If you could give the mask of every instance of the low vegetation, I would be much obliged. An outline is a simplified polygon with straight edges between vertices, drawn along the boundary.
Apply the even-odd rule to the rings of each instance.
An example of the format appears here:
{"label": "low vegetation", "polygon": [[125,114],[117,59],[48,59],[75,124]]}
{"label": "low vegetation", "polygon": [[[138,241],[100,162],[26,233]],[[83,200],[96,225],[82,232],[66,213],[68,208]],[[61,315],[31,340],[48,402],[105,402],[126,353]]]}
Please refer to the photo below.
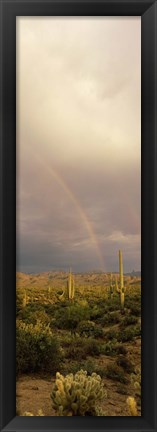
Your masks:
{"label": "low vegetation", "polygon": [[[141,285],[139,279],[128,276],[121,278],[119,287],[117,289],[117,281],[118,275],[112,275],[112,291],[110,274],[98,274],[94,273],[83,275],[69,276],[65,273],[45,273],[47,274],[31,275],[17,274],[17,290],[16,313],[17,320],[16,345],[17,383],[24,374],[32,376],[36,374],[41,377],[45,376],[53,379],[51,396],[54,410],[52,415],[111,415],[106,410],[107,398],[106,393],[112,392],[111,383],[114,387],[114,391],[122,397],[129,415],[129,410],[132,402],[125,403],[127,396],[136,400],[138,415],[140,415],[141,383],[140,366],[141,310]],[[100,398],[99,411],[95,403]],[[26,408],[20,415],[33,415],[22,413],[30,411]],[[101,391],[105,387],[105,394]],[[47,415],[45,414],[33,414],[37,415]],[[97,398],[93,395],[97,393]]]}

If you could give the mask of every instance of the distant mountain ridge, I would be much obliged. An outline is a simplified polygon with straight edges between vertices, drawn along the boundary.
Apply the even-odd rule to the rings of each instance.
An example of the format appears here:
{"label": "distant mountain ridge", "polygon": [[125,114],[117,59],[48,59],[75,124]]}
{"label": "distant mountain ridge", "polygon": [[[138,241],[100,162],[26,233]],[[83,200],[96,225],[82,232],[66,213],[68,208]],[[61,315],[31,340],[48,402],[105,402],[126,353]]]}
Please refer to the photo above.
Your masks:
{"label": "distant mountain ridge", "polygon": [[[34,272],[27,272],[17,271],[16,274],[18,276],[22,275],[35,276],[48,275],[66,275],[70,272],[67,270],[68,271],[60,270],[48,270],[50,271]],[[119,274],[119,271],[109,271],[93,270],[95,271],[77,272],[73,271],[72,273],[78,275],[110,275],[111,273],[114,275],[115,275]],[[132,272],[124,272],[125,277],[126,276],[141,277],[141,272],[140,270],[136,271],[133,270]]]}

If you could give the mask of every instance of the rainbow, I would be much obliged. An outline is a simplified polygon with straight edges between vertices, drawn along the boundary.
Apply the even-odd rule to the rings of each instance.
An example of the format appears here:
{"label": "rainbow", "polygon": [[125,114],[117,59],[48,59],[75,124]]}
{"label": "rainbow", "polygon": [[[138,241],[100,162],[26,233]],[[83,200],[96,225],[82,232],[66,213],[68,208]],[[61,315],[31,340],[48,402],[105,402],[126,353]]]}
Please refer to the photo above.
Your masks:
{"label": "rainbow", "polygon": [[31,151],[36,159],[42,166],[50,176],[52,176],[64,191],[74,205],[86,229],[90,239],[92,245],[95,249],[96,255],[100,266],[100,270],[106,271],[104,269],[104,262],[99,244],[95,233],[91,223],[88,218],[85,212],[82,208],[76,196],[69,187],[65,181],[59,173],[53,168],[49,166],[48,162],[46,162],[38,155],[34,152],[32,148],[31,147]]}

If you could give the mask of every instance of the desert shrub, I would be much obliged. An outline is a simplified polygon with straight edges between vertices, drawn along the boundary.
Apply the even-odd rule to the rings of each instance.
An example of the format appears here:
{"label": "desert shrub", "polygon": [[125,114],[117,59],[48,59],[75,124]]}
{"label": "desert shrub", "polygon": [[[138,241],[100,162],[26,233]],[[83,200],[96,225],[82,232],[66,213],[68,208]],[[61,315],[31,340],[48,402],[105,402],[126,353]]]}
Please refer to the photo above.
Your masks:
{"label": "desert shrub", "polygon": [[125,384],[128,382],[127,378],[125,376],[123,369],[115,363],[111,363],[113,364],[107,365],[106,370],[106,377],[116,381],[118,381]]}
{"label": "desert shrub", "polygon": [[42,310],[37,310],[33,312],[31,310],[28,315],[23,318],[25,319],[21,319],[24,321],[29,324],[31,324],[35,325],[37,322],[38,321],[42,322],[42,324],[47,325],[48,325],[50,321],[49,322],[49,318],[48,316],[44,310],[45,309],[40,309]]}
{"label": "desert shrub", "polygon": [[128,373],[133,373],[134,371],[134,367],[131,361],[124,356],[122,355],[120,355],[117,360],[117,365],[121,367]]}
{"label": "desert shrub", "polygon": [[105,333],[105,339],[108,340],[114,340],[112,339],[117,340],[119,336],[119,332],[118,334],[117,330],[111,329]]}
{"label": "desert shrub", "polygon": [[94,339],[90,338],[86,339],[87,338],[75,338],[66,349],[65,357],[67,358],[71,358],[71,359],[76,360],[87,359],[85,358],[89,355],[98,356],[100,353],[100,345]]}
{"label": "desert shrub", "polygon": [[97,338],[101,338],[100,339],[104,337],[104,333],[103,329],[99,326],[95,326],[93,334],[93,337]]}
{"label": "desert shrub", "polygon": [[141,316],[141,305],[139,304],[140,305],[136,304],[133,304],[130,308],[130,313],[133,315],[139,317],[137,316]]}
{"label": "desert shrub", "polygon": [[126,386],[126,385],[119,383],[121,384],[118,384],[116,389],[117,393],[124,395],[128,395],[129,393],[128,394],[128,390]]}
{"label": "desert shrub", "polygon": [[101,352],[101,345],[96,341],[93,339],[88,339],[84,344],[84,350],[85,350],[87,355],[95,356],[99,356]]}
{"label": "desert shrub", "polygon": [[108,323],[111,324],[115,324],[120,322],[121,320],[121,316],[119,312],[117,311],[113,312],[108,314]]}
{"label": "desert shrub", "polygon": [[92,336],[94,332],[95,324],[94,322],[87,320],[88,321],[83,320],[85,321],[81,321],[77,327],[77,331],[81,336],[88,337]]}
{"label": "desert shrub", "polygon": [[[75,342],[74,338],[68,333],[66,334],[63,335],[65,336],[61,336],[60,339],[61,346],[64,348],[68,348],[71,344]],[[76,340],[79,341],[79,338]]]}
{"label": "desert shrub", "polygon": [[136,337],[141,335],[141,328],[140,324],[135,325],[137,326],[130,326],[122,331],[123,332],[119,333],[118,337],[118,341],[123,342],[131,341]]}
{"label": "desert shrub", "polygon": [[97,319],[102,317],[103,313],[103,311],[101,307],[96,304],[97,305],[93,305],[93,306],[90,310],[90,315],[92,320],[97,321]]}
{"label": "desert shrub", "polygon": [[110,320],[110,314],[105,312],[103,313],[97,318],[96,323],[102,326],[104,326],[108,324]]}
{"label": "desert shrub", "polygon": [[134,337],[135,333],[134,335],[134,329],[132,327],[128,327],[130,328],[125,329],[121,332],[120,332],[118,336],[118,340],[119,342],[123,342],[132,341]]}
{"label": "desert shrub", "polygon": [[117,351],[116,346],[117,341],[113,339],[114,340],[110,340],[106,343],[102,345],[101,346],[101,353],[109,356],[113,356],[116,355]]}
{"label": "desert shrub", "polygon": [[65,363],[62,365],[61,372],[64,376],[70,373],[76,374],[74,373],[78,372],[81,369],[86,370],[88,375],[90,375],[94,372],[98,374],[102,377],[105,377],[106,375],[105,368],[96,365],[95,361],[94,361],[90,359],[86,359],[88,360],[84,360],[72,362],[68,363],[70,364],[65,364]]}
{"label": "desert shrub", "polygon": [[122,328],[125,328],[127,326],[137,324],[138,320],[136,316],[130,315],[129,315],[125,317],[120,324],[121,329]]}
{"label": "desert shrub", "polygon": [[79,344],[73,342],[66,350],[65,357],[70,359],[75,360],[77,359],[78,361],[82,359],[86,359],[87,355],[86,351],[83,349],[85,348],[80,345],[77,345]]}
{"label": "desert shrub", "polygon": [[141,294],[140,291],[138,295],[133,295],[133,294],[129,296],[130,295],[126,295],[125,302],[125,306],[130,310],[130,314],[137,317],[140,316],[141,316]]}
{"label": "desert shrub", "polygon": [[134,327],[134,335],[135,337],[140,336],[141,336],[141,326],[142,325],[138,324]]}
{"label": "desert shrub", "polygon": [[35,326],[20,321],[17,323],[16,338],[16,363],[17,373],[33,372],[42,371],[52,371],[54,374],[58,368],[58,364],[61,359],[61,352],[59,344],[57,338],[53,336],[49,326],[44,326],[39,321]]}
{"label": "desert shrub", "polygon": [[24,293],[24,289],[19,289],[17,290],[16,291],[16,315],[18,318],[19,312],[20,314],[23,308],[23,301]]}
{"label": "desert shrub", "polygon": [[80,322],[84,320],[88,320],[90,318],[89,307],[87,306],[83,307],[78,304],[73,304],[65,308],[64,312],[64,314],[62,310],[57,310],[55,314],[56,324],[57,327],[63,329],[70,330],[72,333],[76,331],[76,329]]}
{"label": "desert shrub", "polygon": [[59,373],[56,374],[56,381],[51,396],[53,402],[53,406],[57,412],[58,416],[97,416],[96,406],[96,402],[100,401],[106,394],[103,388],[100,376],[94,373],[90,376],[87,376],[87,371],[80,370],[75,374],[70,374],[65,377]]}
{"label": "desert shrub", "polygon": [[78,372],[78,370],[82,369],[87,371],[87,374],[90,375],[94,372],[96,372],[96,369],[95,362],[91,360],[88,360],[81,362],[74,365],[73,366],[72,371],[70,367],[70,372],[74,373]]}
{"label": "desert shrub", "polygon": [[26,323],[29,324],[35,324],[38,319],[40,319],[40,318],[37,317],[41,317],[41,318],[41,322],[43,318],[43,322],[44,321],[44,317],[46,318],[45,322],[46,324],[46,320],[48,324],[49,320],[49,319],[45,311],[43,306],[37,303],[29,303],[23,308],[20,314],[20,319]]}
{"label": "desert shrub", "polygon": [[119,354],[126,355],[128,351],[127,352],[126,346],[125,348],[122,344],[118,344],[116,347],[116,351],[118,355]]}
{"label": "desert shrub", "polygon": [[88,321],[81,321],[77,328],[77,332],[82,336],[89,337],[102,338],[104,334],[103,329],[100,327],[95,325],[95,323],[91,321],[87,320]]}
{"label": "desert shrub", "polygon": [[91,375],[94,372],[96,372],[96,369],[95,362],[90,359],[86,360],[82,360],[68,362],[64,363],[63,362],[60,368],[60,372],[65,376],[70,373],[76,374],[75,373],[82,369],[87,371],[87,374]]}
{"label": "desert shrub", "polygon": [[116,311],[120,309],[119,300],[119,296],[115,294],[113,298],[108,300],[107,306],[107,310],[110,312],[111,311]]}

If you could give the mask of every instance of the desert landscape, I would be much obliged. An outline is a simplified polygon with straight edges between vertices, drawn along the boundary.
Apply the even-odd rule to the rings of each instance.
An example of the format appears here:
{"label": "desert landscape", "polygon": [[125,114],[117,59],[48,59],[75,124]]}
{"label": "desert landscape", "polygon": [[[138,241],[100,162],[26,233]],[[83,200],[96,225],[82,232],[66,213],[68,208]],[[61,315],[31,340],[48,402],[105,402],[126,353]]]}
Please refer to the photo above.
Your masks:
{"label": "desert landscape", "polygon": [[137,16],[67,17],[39,16],[35,17],[17,17],[16,28],[18,36],[16,49],[17,93],[16,128],[17,147],[16,215],[17,232],[16,239],[16,370],[17,375],[16,398],[17,416],[141,416],[141,410],[141,18]]}
{"label": "desert landscape", "polygon": [[[127,401],[130,396],[136,403],[137,411],[136,415],[141,415],[141,281],[140,272],[124,275],[99,272],[78,273],[54,271],[35,274],[17,273],[17,408],[18,415],[36,415],[54,416],[59,415],[52,396],[55,386],[56,373],[60,373],[64,378],[70,374],[74,376],[79,371],[84,370],[89,378],[94,373],[100,377],[103,385],[104,394],[99,403],[99,413],[93,415],[120,416],[127,416],[131,415]],[[120,284],[121,276],[124,290],[124,301],[121,300],[121,288]],[[64,407],[65,411],[61,415],[72,415],[69,408]]]}

